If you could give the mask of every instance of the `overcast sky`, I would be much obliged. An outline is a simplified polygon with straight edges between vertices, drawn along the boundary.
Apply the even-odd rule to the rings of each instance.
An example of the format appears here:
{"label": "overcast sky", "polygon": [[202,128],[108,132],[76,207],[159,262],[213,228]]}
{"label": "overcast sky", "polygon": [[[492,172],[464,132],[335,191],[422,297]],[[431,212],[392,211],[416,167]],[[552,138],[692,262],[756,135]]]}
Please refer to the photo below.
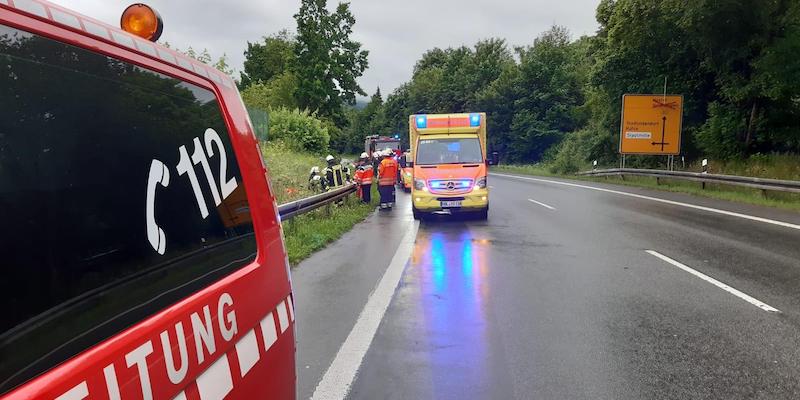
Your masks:
{"label": "overcast sky", "polygon": [[[351,9],[356,19],[353,37],[362,43],[362,48],[369,50],[369,68],[359,80],[363,89],[371,95],[379,85],[384,96],[410,78],[412,67],[425,50],[435,47],[470,46],[481,39],[492,37],[505,38],[511,46],[530,44],[537,35],[554,24],[566,26],[575,38],[585,34],[593,34],[598,27],[594,17],[597,0],[352,0]],[[293,16],[299,8],[300,0],[144,0],[160,12],[165,25],[161,39],[182,50],[190,46],[196,49],[207,48],[215,58],[225,53],[236,71],[241,69],[247,41],[258,41],[262,37],[286,28],[293,31],[295,27]],[[116,26],[125,7],[135,1],[129,0],[50,0],[66,7]],[[329,9],[335,7],[336,1],[329,1]]]}

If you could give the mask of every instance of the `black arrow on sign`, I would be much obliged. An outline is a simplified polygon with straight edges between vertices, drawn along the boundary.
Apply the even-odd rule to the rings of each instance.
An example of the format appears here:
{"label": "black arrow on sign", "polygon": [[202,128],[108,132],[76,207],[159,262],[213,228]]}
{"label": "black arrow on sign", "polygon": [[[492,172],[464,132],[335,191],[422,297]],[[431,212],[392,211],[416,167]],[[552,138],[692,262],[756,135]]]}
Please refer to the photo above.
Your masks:
{"label": "black arrow on sign", "polygon": [[666,120],[666,116],[662,116],[662,133],[661,142],[654,142],[656,141],[651,142],[651,145],[655,146],[660,144],[661,146],[661,150],[663,153],[664,149],[664,146],[670,143],[664,142],[665,138],[665,134]]}

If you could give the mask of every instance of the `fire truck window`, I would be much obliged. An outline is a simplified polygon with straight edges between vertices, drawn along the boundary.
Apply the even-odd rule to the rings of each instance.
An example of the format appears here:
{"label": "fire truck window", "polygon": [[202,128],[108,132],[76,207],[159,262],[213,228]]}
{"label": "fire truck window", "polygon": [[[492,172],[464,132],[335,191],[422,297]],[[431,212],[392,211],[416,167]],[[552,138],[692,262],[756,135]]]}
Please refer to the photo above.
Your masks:
{"label": "fire truck window", "polygon": [[113,58],[0,25],[0,241],[2,248],[0,290],[3,307],[0,329],[0,394],[111,336],[254,260],[256,250],[254,234],[243,182],[218,102],[211,91]]}

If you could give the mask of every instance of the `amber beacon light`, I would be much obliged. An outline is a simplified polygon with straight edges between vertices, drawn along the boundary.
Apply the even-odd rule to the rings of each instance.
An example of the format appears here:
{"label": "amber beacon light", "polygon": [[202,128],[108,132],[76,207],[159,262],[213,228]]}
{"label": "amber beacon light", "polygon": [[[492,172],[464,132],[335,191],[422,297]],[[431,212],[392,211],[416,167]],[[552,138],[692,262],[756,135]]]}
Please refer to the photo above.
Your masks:
{"label": "amber beacon light", "polygon": [[120,21],[120,25],[123,30],[134,35],[138,36],[153,42],[157,41],[162,33],[163,27],[163,23],[161,18],[157,11],[145,4],[137,3],[129,6],[124,10]]}

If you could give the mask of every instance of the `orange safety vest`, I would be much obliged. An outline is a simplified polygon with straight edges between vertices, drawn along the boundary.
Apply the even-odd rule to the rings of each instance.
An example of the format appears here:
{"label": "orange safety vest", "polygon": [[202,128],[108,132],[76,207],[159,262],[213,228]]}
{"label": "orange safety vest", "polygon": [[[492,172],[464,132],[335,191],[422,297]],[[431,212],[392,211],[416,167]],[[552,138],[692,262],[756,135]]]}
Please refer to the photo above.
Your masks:
{"label": "orange safety vest", "polygon": [[360,180],[357,174],[356,181],[361,185],[371,185],[373,179],[374,173],[373,169],[371,165],[367,164],[359,168],[360,176]]}
{"label": "orange safety vest", "polygon": [[392,157],[387,157],[379,163],[378,174],[378,182],[380,186],[393,185],[395,184],[397,178],[398,166],[396,161]]}

